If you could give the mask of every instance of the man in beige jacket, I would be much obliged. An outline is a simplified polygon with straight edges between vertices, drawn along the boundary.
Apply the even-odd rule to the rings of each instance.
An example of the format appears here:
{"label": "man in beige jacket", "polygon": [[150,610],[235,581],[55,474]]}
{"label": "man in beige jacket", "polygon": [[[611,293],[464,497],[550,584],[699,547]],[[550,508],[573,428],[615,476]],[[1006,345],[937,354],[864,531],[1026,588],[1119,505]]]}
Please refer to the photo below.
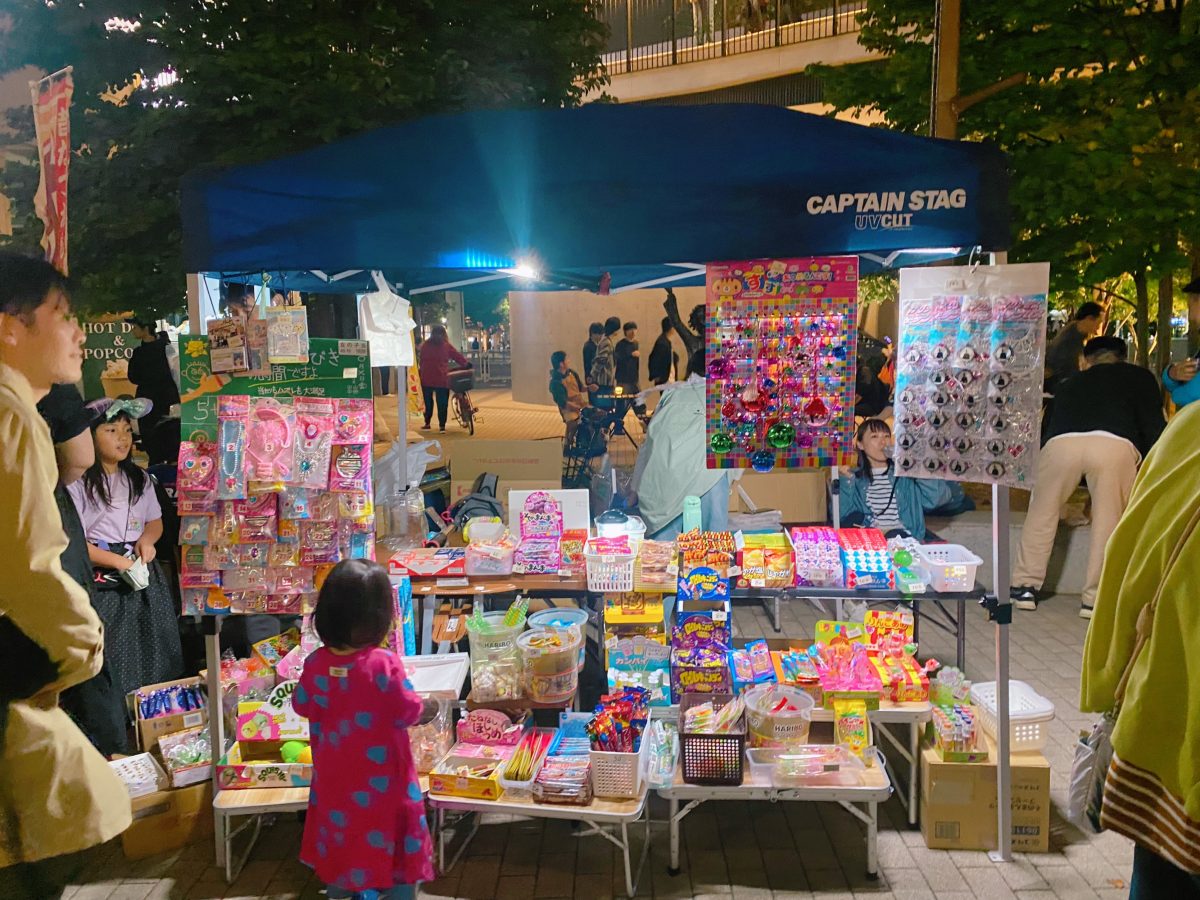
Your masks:
{"label": "man in beige jacket", "polygon": [[[131,822],[128,794],[121,782],[57,703],[60,691],[95,676],[103,662],[103,631],[84,590],[64,573],[59,560],[67,542],[53,493],[58,474],[48,428],[35,406],[53,384],[76,382],[81,376],[83,333],[72,313],[64,279],[45,262],[0,251],[0,549],[7,563],[0,584],[0,633],[14,646],[25,638],[44,652],[54,676],[29,696],[8,696],[0,741],[0,895],[44,899],[61,897],[61,874],[71,871],[66,858],[118,836]],[[0,645],[0,659],[10,660],[12,648]]]}

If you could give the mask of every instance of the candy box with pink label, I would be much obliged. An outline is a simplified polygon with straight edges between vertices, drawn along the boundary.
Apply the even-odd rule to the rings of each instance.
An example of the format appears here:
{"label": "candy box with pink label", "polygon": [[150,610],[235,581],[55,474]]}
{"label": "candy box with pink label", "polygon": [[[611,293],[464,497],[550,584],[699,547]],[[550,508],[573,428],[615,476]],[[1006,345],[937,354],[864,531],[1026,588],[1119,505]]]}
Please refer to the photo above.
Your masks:
{"label": "candy box with pink label", "polygon": [[265,701],[238,702],[236,737],[239,742],[285,742],[291,740],[309,741],[309,722],[293,709],[292,696],[299,682],[287,681],[277,686]]}

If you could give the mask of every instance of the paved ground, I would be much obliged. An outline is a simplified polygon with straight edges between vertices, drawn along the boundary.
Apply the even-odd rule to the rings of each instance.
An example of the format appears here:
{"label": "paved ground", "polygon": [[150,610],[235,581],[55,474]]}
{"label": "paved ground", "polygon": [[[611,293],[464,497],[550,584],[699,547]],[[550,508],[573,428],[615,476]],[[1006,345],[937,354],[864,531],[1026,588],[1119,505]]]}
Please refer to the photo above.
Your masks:
{"label": "paved ground", "polygon": [[[1061,820],[1073,733],[1090,718],[1075,711],[1079,664],[1086,623],[1078,618],[1076,597],[1051,599],[1038,613],[1018,613],[1012,632],[1013,673],[1056,702],[1058,716],[1050,728],[1054,833],[1050,853],[1021,856],[1012,864],[993,864],[985,853],[926,850],[919,832],[906,829],[902,810],[895,799],[884,807],[880,838],[881,877],[876,883],[865,880],[863,843],[857,823],[835,807],[789,803],[706,804],[684,821],[684,872],[672,878],[666,874],[666,828],[655,827],[653,848],[639,893],[659,898],[718,896],[739,898],[940,898],[946,900],[1021,898],[1123,898],[1131,862],[1130,843],[1114,835],[1084,836]],[[566,823],[488,821],[482,827],[469,856],[455,871],[424,888],[423,896],[473,899],[582,897],[598,900],[623,894],[619,856],[600,838],[575,839]],[[238,882],[227,886],[212,862],[212,845],[204,844],[134,864],[123,859],[118,846],[104,848],[82,881],[67,891],[68,900],[147,900],[151,898],[320,898],[320,888],[296,860],[300,825],[287,816],[269,827]],[[968,674],[988,681],[994,664],[994,630],[979,609],[970,609]],[[762,610],[746,603],[735,610],[736,629],[745,637],[770,633]],[[805,604],[784,607],[784,634],[809,636],[815,616]],[[944,660],[953,657],[949,640],[928,628],[924,647]]]}

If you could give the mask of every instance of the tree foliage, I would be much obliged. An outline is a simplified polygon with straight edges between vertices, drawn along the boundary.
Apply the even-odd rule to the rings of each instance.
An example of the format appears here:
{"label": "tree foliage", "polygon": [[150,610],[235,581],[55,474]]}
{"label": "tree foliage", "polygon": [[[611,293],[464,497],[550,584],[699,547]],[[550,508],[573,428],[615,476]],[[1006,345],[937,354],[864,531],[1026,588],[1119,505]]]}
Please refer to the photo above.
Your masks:
{"label": "tree foliage", "polygon": [[[605,82],[599,61],[605,35],[588,0],[208,0],[31,0],[13,12],[11,26],[0,38],[0,72],[31,64],[49,72],[72,64],[77,85],[72,120],[73,158],[69,204],[71,266],[81,284],[81,302],[91,311],[123,309],[165,312],[185,304],[177,189],[180,176],[199,165],[246,163],[274,157],[415,116],[475,108],[576,105]],[[10,166],[3,175],[22,243],[33,246],[42,232],[31,205],[37,178],[36,167]],[[28,110],[14,125],[32,138]]]}
{"label": "tree foliage", "polygon": [[[1200,4],[1195,0],[1011,0],[1003,3],[963,2],[959,94],[963,98],[1012,76],[1025,75],[1025,83],[1001,91],[961,112],[959,132],[963,138],[995,140],[1010,157],[1014,239],[1010,260],[1050,260],[1055,287],[1071,291],[1141,272],[1162,280],[1187,265],[1187,250],[1200,242],[1200,120],[1195,112],[1200,108]],[[826,100],[840,110],[874,105],[898,129],[928,134],[934,4],[928,0],[868,0],[859,42],[886,58],[857,66],[814,68],[826,83]]]}

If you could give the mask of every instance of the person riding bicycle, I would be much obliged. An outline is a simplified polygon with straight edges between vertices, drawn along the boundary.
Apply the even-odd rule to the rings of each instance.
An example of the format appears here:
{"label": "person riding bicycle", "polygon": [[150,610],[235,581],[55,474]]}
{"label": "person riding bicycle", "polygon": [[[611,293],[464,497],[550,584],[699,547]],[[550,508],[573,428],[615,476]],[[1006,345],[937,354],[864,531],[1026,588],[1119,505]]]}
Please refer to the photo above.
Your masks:
{"label": "person riding bicycle", "polygon": [[451,360],[463,368],[469,368],[472,363],[449,342],[445,325],[437,324],[431,330],[430,337],[421,344],[419,355],[419,372],[424,394],[424,430],[430,429],[435,400],[438,414],[439,430],[444,433],[446,429],[450,389],[449,374]]}

